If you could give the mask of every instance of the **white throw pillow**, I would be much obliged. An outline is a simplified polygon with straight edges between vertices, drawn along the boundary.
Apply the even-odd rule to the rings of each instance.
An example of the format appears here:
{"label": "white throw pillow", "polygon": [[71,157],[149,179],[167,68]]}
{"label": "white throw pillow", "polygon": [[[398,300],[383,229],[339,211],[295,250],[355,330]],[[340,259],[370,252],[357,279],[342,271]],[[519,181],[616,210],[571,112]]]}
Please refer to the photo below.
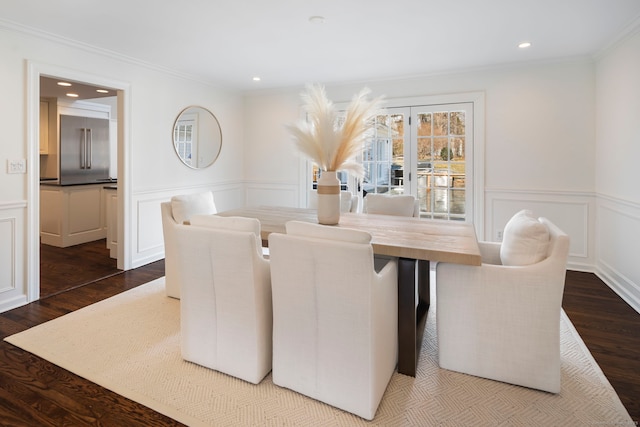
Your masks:
{"label": "white throw pillow", "polygon": [[213,195],[210,191],[208,192],[191,194],[175,196],[171,198],[172,215],[174,219],[178,224],[182,224],[186,221],[189,221],[193,215],[200,214],[215,214],[216,210]]}
{"label": "white throw pillow", "polygon": [[550,235],[547,226],[539,221],[530,210],[522,210],[514,215],[508,222],[505,227],[503,234],[503,239],[500,250],[500,256],[502,264],[506,266],[521,266],[533,264],[541,261],[546,258],[550,241]]}
{"label": "white throw pillow", "polygon": [[371,234],[364,231],[317,224],[297,221],[291,221],[286,223],[286,232],[287,234],[311,237],[316,238],[342,241],[356,243],[361,243],[368,244],[371,240]]}

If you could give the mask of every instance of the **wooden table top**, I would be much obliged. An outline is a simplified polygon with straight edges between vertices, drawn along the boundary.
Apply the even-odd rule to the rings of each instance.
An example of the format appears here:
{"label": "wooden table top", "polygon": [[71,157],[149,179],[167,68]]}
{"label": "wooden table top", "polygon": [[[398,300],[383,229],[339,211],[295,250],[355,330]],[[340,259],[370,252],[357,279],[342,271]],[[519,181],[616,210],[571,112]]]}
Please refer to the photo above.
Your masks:
{"label": "wooden table top", "polygon": [[[474,226],[469,223],[385,215],[342,213],[337,227],[351,228],[369,232],[372,236],[372,246],[376,254],[423,260],[475,265],[481,265],[481,257]],[[317,212],[312,209],[285,207],[263,206],[241,208],[218,213],[221,216],[236,216],[256,218],[261,222],[261,238],[266,241],[271,233],[285,233],[285,223],[292,220],[317,223]]]}

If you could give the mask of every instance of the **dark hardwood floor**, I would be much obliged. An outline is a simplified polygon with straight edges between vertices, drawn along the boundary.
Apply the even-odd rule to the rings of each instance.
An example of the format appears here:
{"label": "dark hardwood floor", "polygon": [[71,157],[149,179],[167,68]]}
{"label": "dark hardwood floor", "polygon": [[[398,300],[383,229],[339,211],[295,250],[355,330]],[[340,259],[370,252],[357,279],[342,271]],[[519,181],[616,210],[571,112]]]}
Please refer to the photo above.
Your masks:
{"label": "dark hardwood floor", "polygon": [[640,423],[640,315],[594,274],[588,273],[568,271],[563,300],[563,308],[604,373],[620,397],[622,402],[636,424]]}
{"label": "dark hardwood floor", "polygon": [[117,260],[110,258],[109,251],[106,246],[106,239],[94,241],[65,248],[60,248],[44,244],[40,245],[40,299],[97,280],[122,272],[117,267]]}
{"label": "dark hardwood floor", "polygon": [[[0,426],[76,426],[87,425],[110,426],[175,426],[180,424],[137,403],[120,396],[1,340],[0,345]],[[634,420],[640,420],[640,405],[637,398],[640,394],[640,315],[634,311],[593,274],[568,271],[563,307]],[[107,277],[80,285],[73,285],[69,291],[55,290],[49,296],[31,304],[0,314],[0,339],[132,288],[164,275],[164,261],[158,261],[140,268],[125,272],[107,273]],[[52,268],[43,272],[52,283],[73,283],[75,275],[66,268]],[[91,260],[83,260],[77,270],[83,270],[95,265]],[[78,276],[85,273],[78,271]]]}

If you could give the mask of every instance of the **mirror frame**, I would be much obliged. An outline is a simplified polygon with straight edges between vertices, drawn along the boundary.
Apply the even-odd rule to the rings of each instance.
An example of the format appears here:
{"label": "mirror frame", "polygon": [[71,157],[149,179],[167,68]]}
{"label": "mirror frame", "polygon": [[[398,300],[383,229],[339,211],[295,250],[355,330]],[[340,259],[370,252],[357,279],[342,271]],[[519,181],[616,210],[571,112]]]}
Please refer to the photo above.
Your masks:
{"label": "mirror frame", "polygon": [[[173,123],[172,134],[172,142],[174,151],[182,163],[189,168],[197,170],[206,168],[214,164],[218,158],[222,149],[223,140],[221,126],[216,116],[208,109],[198,105],[189,105],[180,111]],[[185,115],[189,114],[192,109],[197,111],[193,113],[200,112],[208,114],[207,118],[212,118],[212,135],[207,135],[197,144],[218,144],[217,150],[212,160],[201,166],[191,164],[185,159],[181,155],[179,151],[176,136],[176,130],[180,121],[183,120]],[[200,129],[198,129],[198,138],[200,138]],[[201,128],[200,123],[197,123],[198,128]]]}

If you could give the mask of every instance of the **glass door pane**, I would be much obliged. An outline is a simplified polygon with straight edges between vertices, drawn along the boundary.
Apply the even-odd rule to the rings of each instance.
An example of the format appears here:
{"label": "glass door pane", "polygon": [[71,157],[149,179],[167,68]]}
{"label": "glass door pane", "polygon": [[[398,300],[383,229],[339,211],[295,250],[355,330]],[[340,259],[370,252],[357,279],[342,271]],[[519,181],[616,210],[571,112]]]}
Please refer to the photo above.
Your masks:
{"label": "glass door pane", "polygon": [[468,185],[468,154],[472,148],[467,146],[468,135],[472,135],[471,130],[472,111],[471,104],[452,104],[448,105],[416,107],[412,107],[412,119],[415,124],[415,133],[416,181],[413,189],[419,200],[421,217],[428,218],[465,221],[469,212],[468,206],[472,206],[472,192]]}
{"label": "glass door pane", "polygon": [[405,142],[405,138],[408,138],[408,134],[405,130],[406,119],[409,115],[409,110],[405,108],[387,108],[388,113],[376,116],[376,124],[373,135],[367,141],[363,153],[363,163],[365,174],[362,184],[363,195],[370,193],[380,193],[401,194],[405,193],[405,150],[408,146]]}

